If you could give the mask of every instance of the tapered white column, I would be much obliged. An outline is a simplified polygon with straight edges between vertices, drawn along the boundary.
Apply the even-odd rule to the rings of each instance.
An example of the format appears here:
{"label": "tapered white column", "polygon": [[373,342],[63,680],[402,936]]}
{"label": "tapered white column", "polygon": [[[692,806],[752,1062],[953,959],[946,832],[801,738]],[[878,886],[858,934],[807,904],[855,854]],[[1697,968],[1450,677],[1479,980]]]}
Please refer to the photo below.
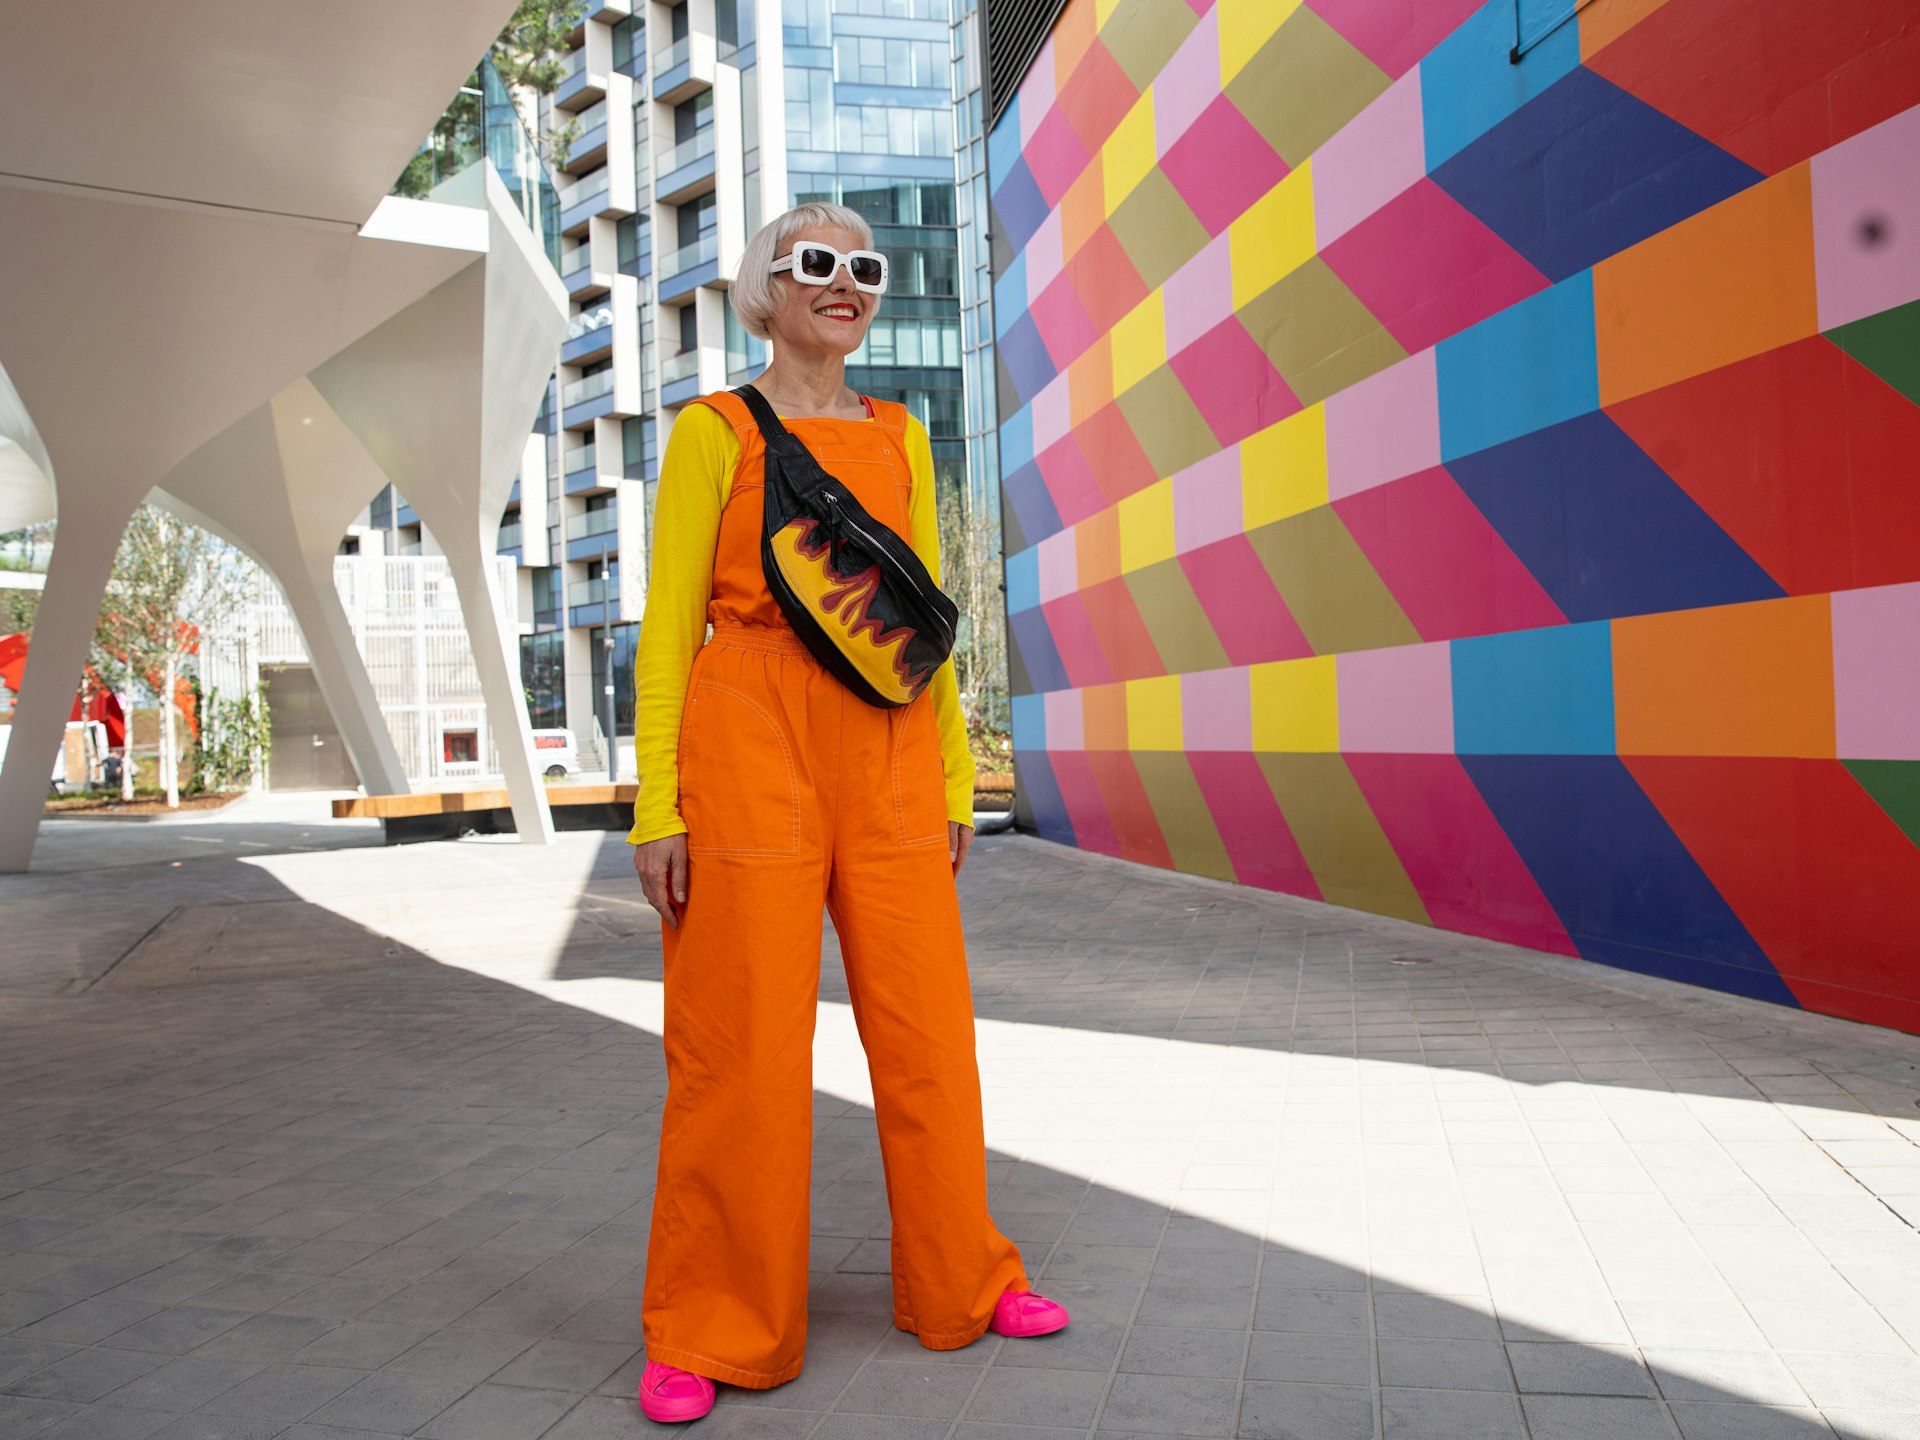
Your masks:
{"label": "tapered white column", "polygon": [[333,579],[331,561],[327,561],[321,574],[312,574],[305,565],[292,566],[276,575],[301,631],[317,685],[346,746],[361,784],[370,795],[410,793],[410,786]]}
{"label": "tapered white column", "polygon": [[107,582],[128,520],[139,497],[104,489],[93,491],[87,508],[76,507],[62,515],[34,627],[0,782],[0,873],[23,873],[29,865],[53,768],[84,670]]}

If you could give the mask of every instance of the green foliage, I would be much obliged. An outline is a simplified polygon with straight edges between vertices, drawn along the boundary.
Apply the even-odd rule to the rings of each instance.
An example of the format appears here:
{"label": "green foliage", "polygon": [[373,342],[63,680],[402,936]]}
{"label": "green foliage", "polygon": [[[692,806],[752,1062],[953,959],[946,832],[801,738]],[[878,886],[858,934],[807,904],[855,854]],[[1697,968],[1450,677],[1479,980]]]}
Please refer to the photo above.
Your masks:
{"label": "green foliage", "polygon": [[[566,77],[570,39],[585,13],[586,0],[520,0],[511,19],[491,46],[488,57],[507,88],[550,95]],[[390,193],[405,198],[424,198],[437,184],[476,162],[486,151],[485,108],[477,69],[453,98],[423,144],[394,183]],[[550,165],[561,165],[580,130],[577,121],[569,121],[552,129],[542,142],[543,157]]]}
{"label": "green foliage", "polygon": [[489,52],[502,81],[510,88],[528,88],[542,94],[551,94],[566,76],[565,54],[572,34],[585,14],[587,0],[519,0],[513,15]]}
{"label": "green foliage", "polygon": [[245,789],[266,762],[272,745],[265,686],[260,686],[254,695],[228,700],[209,690],[200,708],[201,726],[195,757],[195,775],[197,787],[221,792]]}

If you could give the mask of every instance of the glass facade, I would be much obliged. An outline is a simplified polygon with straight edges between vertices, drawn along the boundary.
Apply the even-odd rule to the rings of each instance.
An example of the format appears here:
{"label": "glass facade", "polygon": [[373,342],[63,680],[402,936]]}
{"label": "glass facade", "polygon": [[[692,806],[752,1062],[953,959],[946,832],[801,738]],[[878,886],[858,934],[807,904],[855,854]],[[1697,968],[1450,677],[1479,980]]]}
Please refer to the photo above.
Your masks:
{"label": "glass facade", "polygon": [[566,725],[564,637],[558,630],[520,636],[521,678],[526,697],[530,723],[535,728],[561,728]]}
{"label": "glass facade", "polygon": [[[608,655],[612,654],[616,736],[631,737],[634,733],[634,659],[640,625],[631,621],[606,627],[590,627],[588,634],[588,647],[591,658],[591,690],[593,713],[597,717],[607,679]],[[576,733],[589,730],[591,726],[576,726]],[[611,648],[607,642],[610,633],[612,640]]]}

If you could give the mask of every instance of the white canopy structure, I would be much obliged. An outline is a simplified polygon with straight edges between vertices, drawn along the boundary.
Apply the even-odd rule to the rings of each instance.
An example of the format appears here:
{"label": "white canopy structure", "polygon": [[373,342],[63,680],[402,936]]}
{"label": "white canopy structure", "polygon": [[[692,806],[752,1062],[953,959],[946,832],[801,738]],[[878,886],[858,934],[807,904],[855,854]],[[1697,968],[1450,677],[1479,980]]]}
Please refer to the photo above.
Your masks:
{"label": "white canopy structure", "polygon": [[[553,829],[532,759],[513,638],[498,622],[492,541],[565,327],[565,292],[509,191],[484,163],[442,187],[433,203],[385,199],[390,185],[506,19],[512,5],[420,0],[400,8],[365,0],[264,7],[240,0],[100,0],[81,27],[55,9],[9,16],[0,73],[0,435],[0,517],[12,526],[58,514],[60,525],[0,785],[0,872],[28,867],[49,772],[117,545],[131,511],[150,496],[241,544],[278,578],[299,618],[321,688],[368,790],[389,793],[406,785],[330,583],[330,559],[349,519],[389,480],[401,486],[452,562],[522,840],[545,841]],[[82,104],[68,87],[74,73],[89,75]]]}

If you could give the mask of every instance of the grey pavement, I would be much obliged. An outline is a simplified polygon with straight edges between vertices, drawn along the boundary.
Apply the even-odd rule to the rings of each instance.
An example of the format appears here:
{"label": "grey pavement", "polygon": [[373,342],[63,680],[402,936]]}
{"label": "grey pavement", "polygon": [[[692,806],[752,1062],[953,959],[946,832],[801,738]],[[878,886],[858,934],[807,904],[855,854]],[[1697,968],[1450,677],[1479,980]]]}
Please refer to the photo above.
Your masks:
{"label": "grey pavement", "polygon": [[[774,1391],[722,1390],[698,1436],[993,1440],[1184,1436],[1320,1440],[1780,1440],[1920,1438],[1920,1040],[1345,911],[1001,836],[981,841],[964,879],[996,1218],[1075,1323],[1060,1335],[928,1353],[889,1325],[885,1199],[865,1070],[829,931],[817,1032],[811,1313],[805,1373]],[[632,1436],[661,1430],[638,1416],[639,1310],[661,1100],[659,941],[618,837],[568,834],[544,850],[495,839],[383,849],[372,826],[331,825],[319,800],[272,797],[214,816],[144,826],[67,819],[45,827],[34,874],[0,880],[0,1435],[197,1440]]]}

